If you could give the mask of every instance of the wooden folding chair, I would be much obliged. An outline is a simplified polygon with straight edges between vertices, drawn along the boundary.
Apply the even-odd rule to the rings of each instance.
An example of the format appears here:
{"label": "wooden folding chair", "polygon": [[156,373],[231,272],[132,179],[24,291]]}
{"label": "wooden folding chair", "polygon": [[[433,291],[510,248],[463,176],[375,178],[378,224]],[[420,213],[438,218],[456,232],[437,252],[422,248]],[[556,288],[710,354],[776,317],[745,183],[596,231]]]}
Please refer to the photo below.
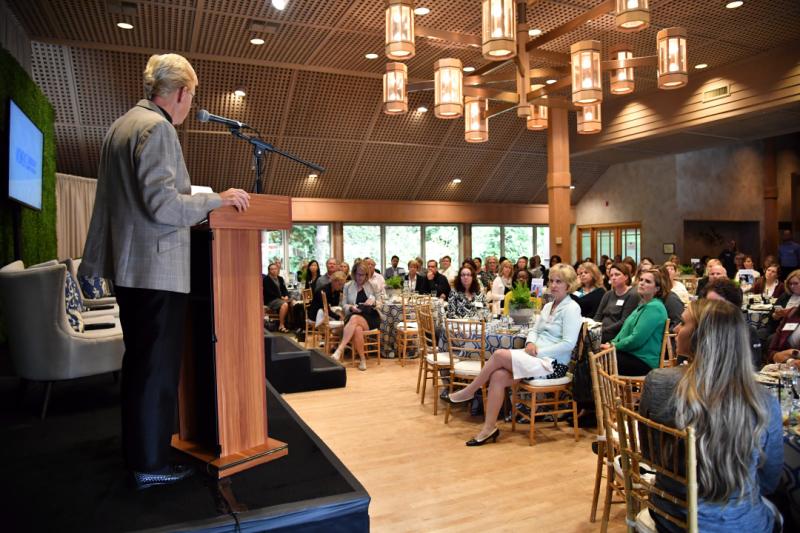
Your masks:
{"label": "wooden folding chair", "polygon": [[404,365],[408,349],[415,347],[419,336],[418,325],[415,308],[417,302],[417,298],[416,294],[403,294],[401,311],[403,320],[396,325],[396,352],[402,367]]}
{"label": "wooden folding chair", "polygon": [[[616,415],[626,500],[628,531],[650,532],[656,530],[656,524],[652,517],[653,513],[673,524],[677,528],[693,533],[698,533],[698,494],[696,446],[694,427],[688,426],[684,431],[668,427],[646,418],[624,406],[622,399],[616,398]],[[686,496],[682,498],[655,486],[657,477],[667,478],[684,487]],[[669,510],[656,505],[653,495],[673,505],[678,511]],[[639,467],[645,463],[649,470],[655,472],[656,476],[643,474]]]}
{"label": "wooden folding chair", "polygon": [[[450,356],[448,365],[449,369],[449,394],[467,386],[478,376],[485,363],[485,349],[486,345],[485,330],[485,322],[477,320],[461,319],[447,319],[445,325]],[[449,422],[451,405],[448,401],[445,416],[445,425]],[[482,393],[485,402],[486,396],[486,387],[482,386]]]}
{"label": "wooden folding chair", "polygon": [[419,358],[420,357],[417,387],[418,394],[420,389],[420,381],[422,385],[421,404],[424,404],[427,381],[430,379],[432,385],[434,406],[433,411],[434,416],[438,414],[438,405],[440,388],[446,387],[442,376],[442,370],[451,368],[451,353],[439,351],[437,343],[432,308],[430,303],[418,305],[416,314],[419,331],[417,338]]}
{"label": "wooden folding chair", "polygon": [[310,305],[313,299],[313,290],[310,288],[306,289],[303,289],[301,293],[305,319],[305,333],[304,348],[319,348],[319,332],[316,326],[316,317],[309,317],[309,313]]}
{"label": "wooden folding chair", "polygon": [[592,389],[595,407],[595,413],[597,421],[597,433],[595,437],[597,444],[597,451],[596,472],[590,518],[590,522],[595,522],[601,484],[603,466],[607,456],[606,446],[608,445],[604,421],[604,415],[598,375],[598,368],[602,368],[607,375],[613,376],[618,374],[617,370],[616,349],[612,347],[597,353],[591,353],[589,359],[589,366],[592,379]]}
{"label": "wooden folding chair", "polygon": [[326,292],[321,291],[321,295],[323,306],[323,319],[318,328],[319,333],[323,341],[323,349],[325,354],[329,356],[338,346],[341,340],[344,320],[330,320],[329,309]]}

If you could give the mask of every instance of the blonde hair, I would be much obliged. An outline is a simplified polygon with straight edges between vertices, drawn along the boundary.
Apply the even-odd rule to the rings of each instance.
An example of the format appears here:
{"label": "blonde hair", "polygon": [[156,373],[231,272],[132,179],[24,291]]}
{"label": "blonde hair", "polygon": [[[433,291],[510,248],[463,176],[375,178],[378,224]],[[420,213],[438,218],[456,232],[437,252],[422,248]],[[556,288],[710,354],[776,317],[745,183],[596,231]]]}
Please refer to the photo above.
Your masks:
{"label": "blonde hair", "polygon": [[503,271],[507,266],[511,271],[510,273],[512,277],[514,273],[514,266],[510,261],[506,259],[506,260],[502,261],[498,267],[497,274],[502,277],[503,275]]}
{"label": "blonde hair", "polygon": [[796,269],[788,274],[785,280],[784,285],[785,291],[789,294],[793,294],[789,286],[789,281],[796,277],[800,280],[800,269]]}
{"label": "blonde hair", "polygon": [[330,277],[330,281],[337,280],[346,281],[346,275],[340,270],[336,270]]}
{"label": "blonde hair", "polygon": [[575,270],[572,266],[564,263],[559,263],[551,267],[549,274],[549,278],[558,277],[568,286],[568,292],[571,292],[577,289],[579,284]]}
{"label": "blonde hair", "polygon": [[591,275],[594,282],[594,287],[601,287],[603,284],[603,277],[599,270],[598,266],[592,262],[585,262],[580,264],[578,268],[578,272],[582,269],[588,271]]}
{"label": "blonde hair", "polygon": [[186,58],[177,54],[163,54],[161,55],[154,55],[150,57],[143,73],[144,91],[147,99],[151,99],[155,96],[164,97],[182,87],[197,86],[198,78],[193,68]]}

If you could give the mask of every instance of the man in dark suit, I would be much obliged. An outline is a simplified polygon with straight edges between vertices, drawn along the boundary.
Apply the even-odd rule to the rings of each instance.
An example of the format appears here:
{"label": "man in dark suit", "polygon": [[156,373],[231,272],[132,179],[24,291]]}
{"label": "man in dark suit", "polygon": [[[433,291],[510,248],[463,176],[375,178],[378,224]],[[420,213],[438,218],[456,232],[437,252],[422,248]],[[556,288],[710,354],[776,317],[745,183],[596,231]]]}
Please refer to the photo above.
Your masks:
{"label": "man in dark suit", "polygon": [[263,299],[264,305],[274,312],[279,313],[279,331],[285,333],[289,332],[285,323],[291,302],[288,291],[283,278],[279,275],[279,267],[277,263],[273,263],[268,266],[268,276],[262,275]]}
{"label": "man in dark suit", "polygon": [[427,264],[426,286],[424,293],[436,292],[436,296],[445,300],[449,297],[450,289],[450,284],[445,276],[438,272],[438,263],[434,260],[429,260]]}
{"label": "man in dark suit", "polygon": [[144,72],[144,84],[146,96],[112,125],[103,142],[94,209],[79,271],[81,275],[105,277],[114,281],[125,345],[122,368],[121,401],[123,453],[135,486],[139,489],[177,482],[192,474],[192,469],[169,464],[170,444],[175,422],[174,418],[189,289],[190,237],[189,227],[205,219],[210,210],[225,205],[244,210],[249,206],[249,194],[236,188],[220,193],[191,195],[191,185],[175,126],[181,124],[189,114],[198,82],[195,72],[187,60],[176,53],[151,56]]}

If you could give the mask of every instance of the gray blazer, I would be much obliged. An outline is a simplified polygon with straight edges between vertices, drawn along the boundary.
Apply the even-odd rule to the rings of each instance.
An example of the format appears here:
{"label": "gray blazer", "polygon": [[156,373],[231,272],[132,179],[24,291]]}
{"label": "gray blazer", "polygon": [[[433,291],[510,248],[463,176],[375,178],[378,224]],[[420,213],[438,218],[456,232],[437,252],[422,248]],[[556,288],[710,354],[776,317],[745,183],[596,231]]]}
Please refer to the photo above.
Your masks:
{"label": "gray blazer", "polygon": [[106,135],[101,152],[95,204],[79,274],[106,277],[123,287],[151,289],[187,293],[190,289],[190,227],[206,218],[209,211],[222,205],[219,194],[191,194],[191,184],[175,128],[157,105],[148,100],[142,100],[124,115],[115,121]]}

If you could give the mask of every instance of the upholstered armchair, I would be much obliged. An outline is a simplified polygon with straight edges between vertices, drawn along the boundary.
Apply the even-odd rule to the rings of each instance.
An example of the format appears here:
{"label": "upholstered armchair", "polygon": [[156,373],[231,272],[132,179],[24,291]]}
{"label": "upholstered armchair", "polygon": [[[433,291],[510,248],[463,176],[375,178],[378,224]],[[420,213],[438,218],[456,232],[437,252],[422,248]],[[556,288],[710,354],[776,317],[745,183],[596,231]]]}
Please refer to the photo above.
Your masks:
{"label": "upholstered armchair", "polygon": [[112,327],[77,332],[70,326],[65,308],[65,292],[66,266],[62,264],[39,265],[26,269],[20,260],[0,268],[0,297],[9,337],[11,361],[15,373],[24,380],[43,382],[46,384],[41,416],[45,416],[50,393],[54,382],[120,370],[124,348],[122,331],[117,317],[107,316],[104,320]]}

